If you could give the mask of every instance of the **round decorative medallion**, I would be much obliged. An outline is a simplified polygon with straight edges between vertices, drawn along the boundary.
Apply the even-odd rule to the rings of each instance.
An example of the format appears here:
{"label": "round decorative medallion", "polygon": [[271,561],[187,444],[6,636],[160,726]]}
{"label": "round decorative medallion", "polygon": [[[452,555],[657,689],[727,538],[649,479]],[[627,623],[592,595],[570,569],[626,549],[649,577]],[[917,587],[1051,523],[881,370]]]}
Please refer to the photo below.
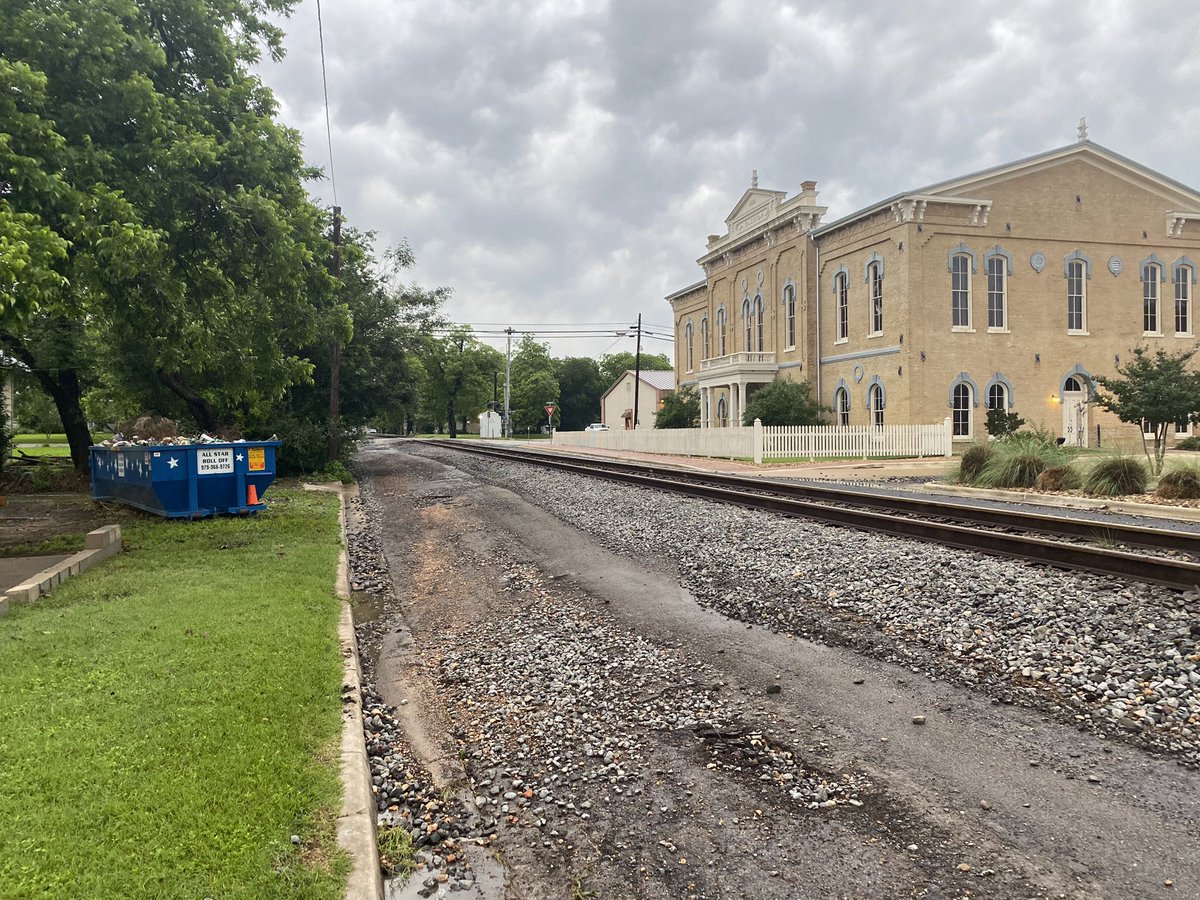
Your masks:
{"label": "round decorative medallion", "polygon": [[1041,252],[1039,251],[1032,254],[1030,258],[1030,264],[1034,271],[1040,273],[1044,268],[1046,264],[1046,256]]}
{"label": "round decorative medallion", "polygon": [[1120,257],[1116,256],[1111,256],[1108,261],[1108,268],[1112,275],[1117,276],[1123,271],[1123,263]]}
{"label": "round decorative medallion", "polygon": [[757,273],[757,284],[761,287],[765,279],[765,273],[760,269]]}
{"label": "round decorative medallion", "polygon": [[744,275],[741,281],[741,285],[744,290],[748,288],[748,280]]}
{"label": "round decorative medallion", "polygon": [[862,366],[855,366],[853,370],[853,376],[856,383],[861,382],[864,376],[864,371]]}

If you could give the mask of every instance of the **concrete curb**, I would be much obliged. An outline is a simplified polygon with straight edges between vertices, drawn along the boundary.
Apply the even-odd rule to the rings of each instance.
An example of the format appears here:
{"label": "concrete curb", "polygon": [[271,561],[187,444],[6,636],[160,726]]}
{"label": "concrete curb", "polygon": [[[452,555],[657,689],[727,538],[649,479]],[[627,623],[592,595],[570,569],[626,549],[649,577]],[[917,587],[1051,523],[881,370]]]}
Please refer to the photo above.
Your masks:
{"label": "concrete curb", "polygon": [[1099,510],[1123,514],[1200,522],[1200,509],[1194,508],[1088,498],[1067,495],[1051,497],[1045,494],[978,488],[960,485],[929,483],[922,486],[923,490],[934,493],[1068,509]]}
{"label": "concrete curb", "polygon": [[[374,796],[371,790],[370,767],[364,740],[360,664],[351,608],[346,526],[346,490],[337,490],[340,496],[339,525],[342,546],[338,564],[336,593],[341,602],[338,636],[344,663],[342,701],[343,705],[340,768],[343,791],[342,808],[337,820],[338,843],[351,856],[351,867],[347,877],[345,896],[348,900],[383,900],[383,885],[376,833]],[[331,490],[327,487],[305,485],[306,489]]]}
{"label": "concrete curb", "polygon": [[115,524],[100,528],[88,533],[85,540],[85,549],[41,571],[17,585],[6,590],[4,595],[0,597],[0,617],[7,613],[10,602],[21,603],[32,603],[72,576],[80,574],[103,560],[121,551],[121,535],[120,526]]}

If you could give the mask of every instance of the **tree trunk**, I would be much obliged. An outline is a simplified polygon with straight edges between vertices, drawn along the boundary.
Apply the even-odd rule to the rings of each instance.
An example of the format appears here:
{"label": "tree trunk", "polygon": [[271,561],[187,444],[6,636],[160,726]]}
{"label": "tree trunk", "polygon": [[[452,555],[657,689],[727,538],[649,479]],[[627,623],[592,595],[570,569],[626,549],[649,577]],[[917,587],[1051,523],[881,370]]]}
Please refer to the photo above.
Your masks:
{"label": "tree trunk", "polygon": [[40,367],[29,348],[14,334],[2,332],[0,338],[11,354],[26,366],[53,400],[63,425],[69,446],[73,465],[80,474],[87,475],[89,470],[89,449],[92,444],[92,437],[81,403],[82,392],[77,372],[73,369],[59,369],[56,376]]}
{"label": "tree trunk", "polygon": [[449,431],[449,435],[452,439],[457,437],[457,419],[453,400],[447,401],[447,416]]}
{"label": "tree trunk", "polygon": [[212,435],[219,430],[216,414],[211,405],[202,397],[194,392],[182,377],[160,368],[156,373],[160,381],[170,390],[184,401],[197,426],[201,431]]}

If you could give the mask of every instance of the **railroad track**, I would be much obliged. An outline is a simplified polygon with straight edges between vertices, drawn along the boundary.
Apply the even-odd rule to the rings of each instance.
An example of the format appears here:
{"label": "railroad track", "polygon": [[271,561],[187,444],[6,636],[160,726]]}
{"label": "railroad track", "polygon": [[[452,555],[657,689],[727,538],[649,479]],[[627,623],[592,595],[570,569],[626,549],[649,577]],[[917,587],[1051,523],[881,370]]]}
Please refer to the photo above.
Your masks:
{"label": "railroad track", "polygon": [[[901,497],[813,484],[799,484],[593,457],[569,456],[557,453],[433,439],[425,443],[469,453],[522,462],[780,514],[1046,564],[1162,585],[1179,591],[1200,588],[1200,535],[1164,527],[1108,523],[1023,510],[973,506],[968,502],[931,497]],[[1121,546],[1154,550],[1153,554],[1116,549]]]}

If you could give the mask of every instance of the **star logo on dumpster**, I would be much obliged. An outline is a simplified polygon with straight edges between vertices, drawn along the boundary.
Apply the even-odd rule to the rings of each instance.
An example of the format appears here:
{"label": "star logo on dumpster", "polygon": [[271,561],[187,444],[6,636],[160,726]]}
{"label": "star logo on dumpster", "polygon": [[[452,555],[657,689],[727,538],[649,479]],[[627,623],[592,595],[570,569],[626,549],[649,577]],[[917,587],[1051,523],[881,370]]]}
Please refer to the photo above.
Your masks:
{"label": "star logo on dumpster", "polygon": [[236,457],[236,461],[241,462],[244,458],[243,454],[239,453],[237,453],[235,459]]}
{"label": "star logo on dumpster", "polygon": [[173,469],[178,468],[179,462],[178,458],[172,457],[168,459],[168,464],[169,468]]}

